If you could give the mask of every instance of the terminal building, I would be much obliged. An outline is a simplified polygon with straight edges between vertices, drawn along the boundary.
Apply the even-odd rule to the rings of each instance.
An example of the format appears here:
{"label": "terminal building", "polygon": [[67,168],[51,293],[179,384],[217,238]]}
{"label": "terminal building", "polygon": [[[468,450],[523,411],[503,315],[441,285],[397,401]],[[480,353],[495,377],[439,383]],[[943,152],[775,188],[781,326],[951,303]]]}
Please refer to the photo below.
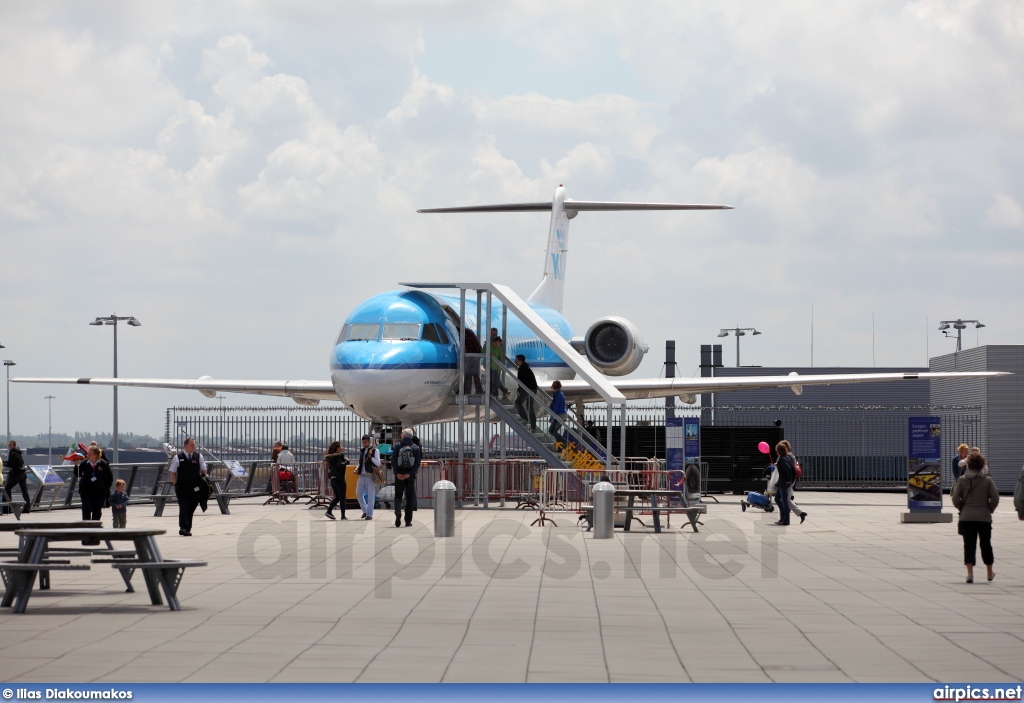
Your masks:
{"label": "terminal building", "polygon": [[987,456],[991,475],[1001,491],[1012,491],[1024,464],[1024,371],[1024,345],[985,345],[959,352],[931,358],[930,371],[1010,371],[1012,376],[983,379],[962,379],[932,382],[930,392],[930,401],[933,406],[940,407],[955,403],[973,405],[982,408],[977,444]]}

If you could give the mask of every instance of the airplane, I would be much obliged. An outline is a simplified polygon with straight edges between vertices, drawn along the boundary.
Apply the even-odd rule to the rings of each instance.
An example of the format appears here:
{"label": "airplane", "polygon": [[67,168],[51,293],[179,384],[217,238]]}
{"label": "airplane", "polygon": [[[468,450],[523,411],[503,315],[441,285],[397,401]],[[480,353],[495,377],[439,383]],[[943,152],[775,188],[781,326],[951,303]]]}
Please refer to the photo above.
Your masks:
{"label": "airplane", "polygon": [[[357,415],[376,424],[407,426],[453,419],[459,412],[451,397],[459,391],[459,297],[411,289],[388,291],[368,298],[351,312],[330,352],[329,380],[218,380],[205,376],[194,379],[126,378],[13,378],[18,383],[76,384],[197,390],[210,399],[223,392],[289,397],[302,406],[338,400]],[[627,400],[678,396],[684,403],[695,404],[698,394],[789,386],[798,395],[805,386],[904,380],[930,380],[1007,375],[1002,372],[936,372],[762,376],[735,378],[621,378],[637,369],[648,349],[637,326],[621,316],[608,316],[598,319],[578,338],[562,311],[568,247],[569,221],[582,212],[677,210],[730,210],[730,206],[629,202],[581,201],[570,199],[563,184],[557,187],[551,201],[425,209],[419,213],[551,212],[543,278],[528,299],[529,307],[604,376]],[[542,384],[558,379],[569,403],[601,401],[601,395],[585,381],[575,378],[573,369],[516,316],[508,314],[504,351],[510,359],[522,353]],[[476,329],[480,314],[474,297],[466,296],[465,328]],[[479,326],[486,334],[489,327],[502,328],[502,303],[493,300],[490,319]]]}

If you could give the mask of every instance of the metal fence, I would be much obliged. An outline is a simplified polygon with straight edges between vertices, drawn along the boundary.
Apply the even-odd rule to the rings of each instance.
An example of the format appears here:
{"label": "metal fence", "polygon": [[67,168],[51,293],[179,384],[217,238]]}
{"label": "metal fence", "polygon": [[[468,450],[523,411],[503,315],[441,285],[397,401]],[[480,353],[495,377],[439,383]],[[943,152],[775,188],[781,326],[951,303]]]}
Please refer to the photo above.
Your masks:
{"label": "metal fence", "polygon": [[[283,406],[249,407],[174,407],[166,410],[165,441],[179,447],[185,437],[193,437],[209,452],[221,459],[243,461],[268,460],[274,443],[280,441],[286,442],[297,461],[319,461],[328,445],[334,441],[340,441],[344,452],[350,456],[359,452],[361,437],[370,431],[371,423],[344,408],[335,406],[313,407]],[[420,425],[414,428],[421,441],[424,458],[437,460],[457,456],[459,448],[459,429],[456,421]],[[464,446],[470,450],[477,445],[478,433],[483,433],[493,452],[497,452],[500,440],[498,423],[476,422],[470,410],[465,427]],[[507,457],[528,457],[533,455],[532,450],[509,430],[505,439],[505,453]]]}
{"label": "metal fence", "polygon": [[[960,442],[977,447],[983,442],[984,410],[979,406],[761,406],[757,407],[718,405],[713,408],[684,406],[675,408],[676,417],[696,417],[712,415],[711,427],[781,427],[799,459],[804,473],[801,483],[803,488],[884,489],[904,490],[907,484],[908,458],[908,418],[915,416],[938,416],[942,418],[942,460],[943,486],[952,486],[951,463]],[[630,427],[664,427],[665,408],[659,405],[629,406],[626,416],[627,431]],[[587,407],[587,419],[601,426],[606,410],[602,405]],[[614,446],[620,429],[616,425],[612,438]]]}
{"label": "metal fence", "polygon": [[[41,482],[34,473],[27,473],[27,483],[33,510],[47,510],[79,507],[81,503],[74,465],[51,466],[51,473],[60,480]],[[125,480],[126,492],[131,496],[131,505],[152,504],[152,496],[164,493],[165,483],[169,478],[167,472],[168,462],[134,463],[110,464],[114,480]],[[207,465],[210,478],[219,481],[223,492],[234,497],[250,495],[259,496],[266,494],[271,485],[271,465],[269,461],[259,461],[247,462],[244,466],[245,476],[237,476],[223,462],[209,461]],[[10,496],[12,503],[24,503],[21,491],[15,491],[15,495]]]}
{"label": "metal fence", "polygon": [[[804,488],[904,489],[907,475],[907,417],[938,414],[943,421],[942,464],[944,486],[951,485],[950,465],[958,443],[979,446],[983,442],[984,410],[977,406],[718,406],[711,408],[684,406],[675,408],[676,417],[710,415],[712,426],[765,427],[780,426],[804,467]],[[369,430],[371,424],[342,407],[191,407],[167,409],[166,440],[179,445],[186,434],[194,437],[220,459],[250,462],[268,459],[271,446],[277,439],[287,442],[298,461],[318,461],[329,442],[339,440],[350,455],[358,451],[360,437]],[[473,489],[460,497],[483,505],[493,497],[510,495],[505,489],[524,479],[513,460],[536,463],[529,449],[510,431],[506,441],[506,469],[480,468],[471,455],[478,432],[484,433],[493,448],[498,446],[499,424],[468,421],[465,426],[468,463],[458,477]],[[646,433],[652,439],[638,452],[653,457],[664,457],[665,405],[651,402],[628,406],[625,420],[627,432]],[[458,454],[458,424],[453,421],[416,426],[426,459],[451,463]],[[617,445],[621,434],[621,414],[616,409],[612,428],[604,428],[607,416],[603,405],[587,405],[584,417]],[[638,443],[628,445],[629,452],[637,451]]]}

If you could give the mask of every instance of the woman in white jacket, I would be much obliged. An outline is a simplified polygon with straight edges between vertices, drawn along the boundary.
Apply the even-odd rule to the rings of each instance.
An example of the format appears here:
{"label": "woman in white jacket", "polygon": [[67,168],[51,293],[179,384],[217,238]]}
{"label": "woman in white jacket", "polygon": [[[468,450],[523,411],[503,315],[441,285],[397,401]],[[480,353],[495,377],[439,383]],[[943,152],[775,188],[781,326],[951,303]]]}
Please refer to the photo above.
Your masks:
{"label": "woman in white jacket", "polygon": [[[792,512],[799,515],[802,524],[807,516],[807,512],[803,511],[794,501],[794,490],[795,482],[789,486],[789,505]],[[779,475],[773,464],[773,471],[767,489],[768,493],[774,494],[777,488],[778,478]],[[788,440],[782,440],[780,443],[786,446],[795,463],[799,464]]]}

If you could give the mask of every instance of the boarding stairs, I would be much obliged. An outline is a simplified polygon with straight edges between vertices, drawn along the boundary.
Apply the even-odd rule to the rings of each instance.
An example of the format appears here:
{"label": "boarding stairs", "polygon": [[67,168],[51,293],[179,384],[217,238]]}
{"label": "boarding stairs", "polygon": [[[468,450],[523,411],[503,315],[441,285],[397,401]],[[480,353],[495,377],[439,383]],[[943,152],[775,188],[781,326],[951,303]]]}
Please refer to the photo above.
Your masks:
{"label": "boarding stairs", "polygon": [[[460,288],[463,302],[459,317],[460,328],[465,325],[465,294],[468,289],[477,291],[477,336],[482,339],[483,353],[467,355],[461,343],[459,360],[460,384],[451,397],[451,404],[469,406],[482,406],[498,417],[552,468],[598,471],[619,468],[619,463],[599,441],[584,429],[583,424],[570,409],[564,422],[551,416],[549,411],[551,399],[543,390],[531,391],[518,381],[516,368],[509,358],[503,356],[498,365],[500,382],[507,392],[500,396],[490,388],[491,351],[480,325],[481,318],[490,319],[490,301],[483,313],[481,294],[500,299],[506,314],[511,312],[530,328],[545,345],[552,350],[602,397],[610,409],[613,404],[624,404],[626,399],[588,360],[574,349],[521,298],[508,287],[497,284],[462,284],[404,283],[411,288]],[[467,362],[479,364],[484,394],[472,394],[469,387],[462,388]],[[514,402],[518,394],[523,394],[533,402],[537,423],[535,430],[519,414]],[[553,418],[558,432],[566,441],[557,443],[548,430]],[[460,329],[460,337],[464,339],[464,330]]]}

